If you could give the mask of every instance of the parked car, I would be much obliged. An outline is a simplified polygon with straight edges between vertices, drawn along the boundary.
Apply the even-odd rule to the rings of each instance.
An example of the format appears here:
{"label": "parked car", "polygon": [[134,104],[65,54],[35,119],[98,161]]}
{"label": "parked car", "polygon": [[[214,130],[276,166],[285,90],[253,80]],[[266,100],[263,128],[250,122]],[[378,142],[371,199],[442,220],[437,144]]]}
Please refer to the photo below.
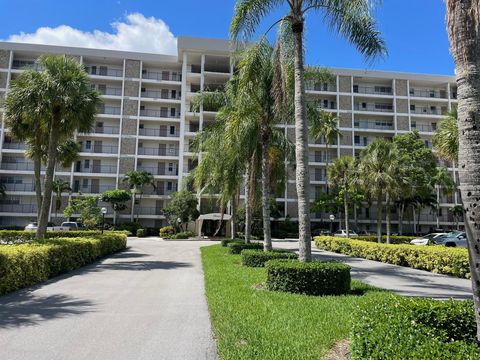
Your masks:
{"label": "parked car", "polygon": [[[47,227],[47,231],[63,231],[78,230],[82,230],[83,228],[84,227],[80,224],[75,222],[63,222],[60,226],[56,226],[52,223],[48,223]],[[36,222],[32,222],[25,226],[24,230],[27,231],[36,231],[38,228],[38,223]]]}
{"label": "parked car", "polygon": [[464,232],[456,231],[452,231],[444,236],[437,238],[434,242],[438,245],[443,245],[447,247],[454,247],[467,248],[467,240],[466,233]]}
{"label": "parked car", "polygon": [[[339,229],[341,230],[337,230],[333,235],[333,236],[338,237],[347,237],[347,233],[346,230]],[[357,236],[359,235],[352,230],[349,230],[349,234],[348,237],[352,237]]]}
{"label": "parked car", "polygon": [[431,233],[426,235],[419,238],[414,239],[410,241],[410,244],[415,245],[426,245],[430,244],[435,243],[435,239],[438,239],[447,235],[447,233],[444,233],[439,232],[435,233]]}
{"label": "parked car", "polygon": [[65,229],[63,230],[85,230],[85,228],[83,225],[83,224],[76,222],[64,222],[60,225]]}
{"label": "parked car", "polygon": [[327,229],[314,229],[311,231],[312,241],[314,241],[314,237],[322,235],[330,235],[330,231]]}

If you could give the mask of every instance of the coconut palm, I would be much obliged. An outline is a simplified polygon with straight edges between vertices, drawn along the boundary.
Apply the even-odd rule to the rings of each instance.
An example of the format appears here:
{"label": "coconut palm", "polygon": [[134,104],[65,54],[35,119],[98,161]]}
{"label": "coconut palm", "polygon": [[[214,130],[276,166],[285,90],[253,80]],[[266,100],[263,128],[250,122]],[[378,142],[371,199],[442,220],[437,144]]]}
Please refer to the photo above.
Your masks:
{"label": "coconut palm", "polygon": [[55,194],[55,217],[57,220],[58,216],[58,210],[60,210],[62,202],[62,195],[64,192],[71,191],[70,183],[62,179],[55,179],[53,182],[53,190]]}
{"label": "coconut palm", "polygon": [[342,156],[334,161],[328,171],[329,179],[332,185],[341,189],[343,193],[345,224],[346,236],[349,237],[349,194],[353,188],[354,184],[356,181],[356,169],[357,165],[355,159],[350,156]]}
{"label": "coconut palm", "polygon": [[458,116],[457,107],[453,106],[451,110],[447,114],[441,121],[433,137],[433,147],[439,158],[456,163],[458,156],[459,141],[458,126]]}
{"label": "coconut palm", "polygon": [[438,167],[436,171],[435,175],[432,179],[432,185],[434,186],[436,193],[436,226],[438,230],[440,227],[439,215],[440,209],[440,198],[441,194],[445,195],[449,195],[455,191],[455,184],[452,177],[444,167]]}
{"label": "coconut palm", "polygon": [[[55,167],[58,161],[58,147],[61,142],[72,137],[75,131],[88,132],[93,125],[97,105],[100,101],[98,93],[91,88],[85,68],[74,58],[60,55],[40,56],[38,61],[42,70],[38,72],[28,70],[21,74],[18,80],[12,82],[12,87],[6,98],[6,115],[8,124],[13,125],[12,129],[26,128],[27,142],[36,150],[41,150],[40,154],[46,154],[46,167],[44,183],[44,189],[39,216],[39,224],[36,236],[39,240],[45,236],[50,209]],[[38,175],[41,163],[39,157],[35,156],[34,161],[36,174]],[[19,134],[16,129],[14,134]],[[34,133],[35,129],[39,132]]]}
{"label": "coconut palm", "polygon": [[305,19],[306,14],[310,12],[322,13],[326,26],[345,37],[363,54],[370,59],[385,52],[385,45],[376,29],[376,25],[371,13],[371,0],[283,0],[237,0],[230,29],[231,36],[235,41],[242,36],[246,40],[252,37],[262,19],[277,8],[284,6],[288,7],[288,14],[277,21],[274,25],[282,22],[288,25],[292,33],[294,40],[294,96],[296,144],[296,182],[298,202],[299,232],[299,260],[304,261],[311,261],[310,207],[309,202],[308,140],[308,125],[306,119],[306,106],[304,72],[304,49],[303,42]]}
{"label": "coconut palm", "polygon": [[450,213],[451,213],[454,218],[456,229],[459,230],[459,221],[464,212],[464,208],[462,205],[458,204],[449,208]]}
{"label": "coconut palm", "polygon": [[138,222],[138,211],[135,211],[135,205],[137,197],[137,194],[139,194],[138,203],[140,204],[142,198],[143,192],[143,188],[147,185],[151,185],[155,190],[154,178],[152,174],[146,171],[128,171],[125,175],[122,181],[128,184],[132,194],[132,205],[131,220],[133,223],[135,213],[137,214],[136,218]]}

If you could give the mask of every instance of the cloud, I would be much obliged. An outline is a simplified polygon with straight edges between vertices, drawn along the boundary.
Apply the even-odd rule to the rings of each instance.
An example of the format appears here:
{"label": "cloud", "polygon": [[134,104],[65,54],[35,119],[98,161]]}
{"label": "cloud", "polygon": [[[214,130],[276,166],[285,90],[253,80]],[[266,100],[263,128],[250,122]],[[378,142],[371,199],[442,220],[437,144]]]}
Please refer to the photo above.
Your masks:
{"label": "cloud", "polygon": [[96,30],[92,32],[84,31],[73,28],[67,25],[61,25],[55,28],[47,27],[40,27],[33,33],[23,33],[12,35],[6,40],[10,42],[16,42],[80,47],[144,52],[176,55],[177,51],[177,40],[167,25],[163,20],[152,17],[146,17],[142,14],[138,13],[132,13],[125,16],[125,21],[117,21],[112,23],[113,33]]}

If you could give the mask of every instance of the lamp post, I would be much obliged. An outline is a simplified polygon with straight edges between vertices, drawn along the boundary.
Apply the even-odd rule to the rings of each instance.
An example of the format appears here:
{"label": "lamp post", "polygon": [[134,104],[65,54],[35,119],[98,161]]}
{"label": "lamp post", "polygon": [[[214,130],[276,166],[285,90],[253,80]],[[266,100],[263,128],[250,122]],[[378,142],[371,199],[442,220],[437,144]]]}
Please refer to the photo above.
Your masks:
{"label": "lamp post", "polygon": [[332,213],[329,217],[330,221],[330,232],[332,235],[333,231],[333,222],[335,219],[335,217]]}
{"label": "lamp post", "polygon": [[107,213],[107,209],[106,207],[102,207],[101,209],[102,217],[102,231],[101,231],[103,235],[104,230],[105,220],[105,216]]}

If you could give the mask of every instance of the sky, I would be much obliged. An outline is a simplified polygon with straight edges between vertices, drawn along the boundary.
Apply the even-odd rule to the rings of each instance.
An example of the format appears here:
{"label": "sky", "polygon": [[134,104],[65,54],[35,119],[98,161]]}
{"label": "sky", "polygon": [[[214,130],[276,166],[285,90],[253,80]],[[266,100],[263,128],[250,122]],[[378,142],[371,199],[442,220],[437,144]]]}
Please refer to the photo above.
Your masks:
{"label": "sky", "polygon": [[[176,38],[182,35],[228,39],[228,31],[236,0],[84,0],[80,1],[66,0],[0,0],[0,40],[8,41],[54,44],[72,46],[106,48],[159,53],[176,54]],[[453,75],[454,65],[450,55],[445,23],[445,4],[443,0],[383,0],[382,4],[376,8],[375,13],[379,28],[387,44],[388,56],[371,64],[367,61],[346,41],[326,27],[320,14],[310,13],[306,20],[306,60],[307,64],[332,67]],[[261,36],[279,18],[286,12],[284,7],[266,17],[260,25],[256,37]],[[276,33],[274,29],[269,34],[272,39]]]}

